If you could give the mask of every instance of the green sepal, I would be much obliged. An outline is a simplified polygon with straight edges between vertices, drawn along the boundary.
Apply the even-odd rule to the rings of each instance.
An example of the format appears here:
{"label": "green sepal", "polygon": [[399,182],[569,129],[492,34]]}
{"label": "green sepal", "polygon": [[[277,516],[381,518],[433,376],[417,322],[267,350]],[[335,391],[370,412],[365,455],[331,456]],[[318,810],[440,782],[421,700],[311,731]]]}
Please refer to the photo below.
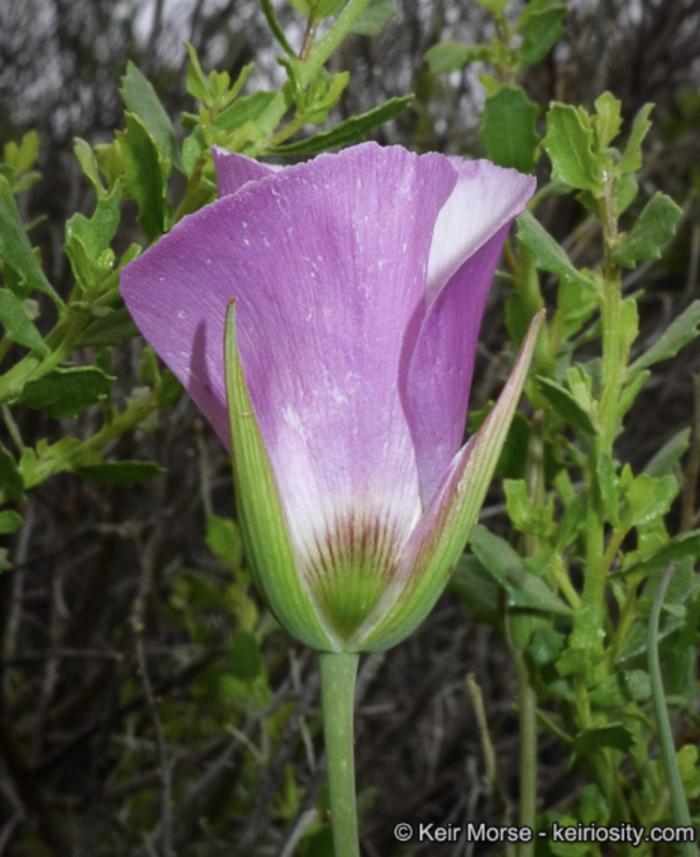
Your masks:
{"label": "green sepal", "polygon": [[533,319],[510,376],[496,404],[467,448],[462,451],[457,469],[449,478],[457,481],[456,487],[448,492],[447,502],[442,502],[436,516],[432,533],[420,546],[414,565],[408,574],[389,587],[357,636],[357,648],[361,651],[383,651],[400,642],[419,626],[431,610],[444,589],[469,537],[483,503],[515,412],[528,372],[538,334],[544,318],[544,312],[540,311]]}
{"label": "green sepal", "polygon": [[275,616],[291,635],[312,648],[322,651],[340,651],[339,643],[325,626],[300,576],[278,490],[245,380],[237,344],[235,325],[235,302],[231,301],[227,312],[225,336],[225,369],[234,484],[236,495],[239,521],[246,550],[257,582],[265,594]]}

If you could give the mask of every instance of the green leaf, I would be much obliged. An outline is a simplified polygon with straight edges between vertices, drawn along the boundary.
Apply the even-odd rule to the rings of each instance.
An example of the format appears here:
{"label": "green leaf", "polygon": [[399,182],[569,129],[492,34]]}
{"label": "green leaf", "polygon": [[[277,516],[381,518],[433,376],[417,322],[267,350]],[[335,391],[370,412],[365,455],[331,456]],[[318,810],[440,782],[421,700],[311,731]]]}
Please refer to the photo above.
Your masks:
{"label": "green leaf", "polygon": [[242,681],[249,682],[253,681],[263,674],[264,668],[264,663],[259,644],[255,635],[247,631],[237,631],[231,640],[230,649],[231,671],[235,677]]}
{"label": "green leaf", "polygon": [[507,592],[509,607],[524,608],[542,612],[569,615],[570,609],[547,585],[542,579],[526,571],[520,557],[506,541],[479,524],[473,528],[470,540],[470,547],[477,559]]}
{"label": "green leaf", "polygon": [[94,213],[89,219],[80,214],[73,215],[66,223],[66,238],[65,247],[75,279],[86,292],[99,288],[114,266],[114,254],[110,247],[120,221],[120,212],[121,190],[119,183],[115,183],[109,195],[102,195],[98,200]]}
{"label": "green leaf", "polygon": [[632,376],[656,363],[673,357],[687,344],[700,335],[700,300],[695,300],[671,323],[657,341],[630,366],[628,372]]}
{"label": "green leaf", "polygon": [[644,471],[654,477],[659,477],[673,473],[682,458],[690,447],[691,429],[686,427],[675,434],[658,450],[645,466]]}
{"label": "green leaf", "polygon": [[240,531],[234,519],[211,515],[206,520],[206,543],[211,553],[219,559],[225,567],[236,572],[241,566],[243,549]]}
{"label": "green leaf", "polygon": [[191,43],[185,41],[185,46],[189,59],[186,76],[186,86],[187,92],[200,102],[208,104],[211,98],[211,94],[207,77],[202,69],[200,61],[195,48]]}
{"label": "green leaf", "polygon": [[128,111],[138,117],[153,139],[162,155],[174,165],[178,163],[174,129],[171,120],[151,84],[132,61],[128,61],[126,71],[122,79],[122,84],[120,91],[122,99]]}
{"label": "green leaf", "polygon": [[538,268],[570,281],[588,289],[594,288],[593,282],[573,265],[562,247],[529,211],[524,211],[517,219],[517,239],[533,254]]}
{"label": "green leaf", "polygon": [[595,435],[597,430],[591,414],[584,408],[570,391],[552,379],[539,375],[536,379],[538,389],[549,402],[557,413],[566,421],[589,435]]}
{"label": "green leaf", "polygon": [[560,319],[561,337],[564,342],[576,334],[591,317],[598,306],[598,296],[595,290],[589,287],[581,288],[581,281],[575,282],[569,279],[561,279],[559,285],[557,306],[555,320],[558,314]]}
{"label": "green leaf", "polygon": [[599,150],[604,153],[611,141],[618,135],[622,124],[621,103],[612,93],[606,91],[599,96],[595,102],[596,113],[595,122],[596,134]]}
{"label": "green leaf", "polygon": [[435,75],[447,73],[457,70],[467,63],[478,61],[488,61],[492,58],[493,50],[489,45],[468,45],[459,42],[445,41],[432,46],[424,55],[431,74]]}
{"label": "green leaf", "polygon": [[564,25],[564,20],[567,10],[566,5],[552,0],[532,0],[524,8],[519,15],[516,24],[516,31],[521,35],[523,40],[519,52],[521,65],[530,66],[544,59],[551,49],[565,32]]}
{"label": "green leaf", "polygon": [[130,196],[137,202],[139,209],[138,221],[146,236],[150,241],[154,241],[166,231],[169,219],[166,194],[166,181],[169,171],[169,163],[163,160],[153,139],[143,122],[134,114],[127,113],[125,117],[126,123],[126,130],[117,134],[120,144],[125,169],[127,190]]}
{"label": "green leaf", "polygon": [[619,178],[614,187],[615,214],[618,218],[623,214],[637,197],[639,189],[637,178],[634,173],[624,173]]}
{"label": "green leaf", "polygon": [[11,534],[21,527],[23,520],[21,516],[14,510],[0,510],[0,535],[4,535]]}
{"label": "green leaf", "polygon": [[19,400],[29,407],[41,410],[56,418],[72,418],[83,410],[107,397],[115,378],[95,367],[82,366],[76,367],[58,368],[38,379],[25,385]]}
{"label": "green leaf", "polygon": [[99,464],[82,466],[75,469],[77,473],[98,483],[126,486],[146,481],[165,472],[163,468],[155,462],[136,460],[125,460],[111,461],[107,460]]}
{"label": "green leaf", "polygon": [[278,19],[271,0],[261,0],[261,6],[267,22],[268,26],[276,39],[285,52],[290,56],[296,56],[296,53],[289,43],[282,27]]}
{"label": "green leaf", "polygon": [[515,529],[521,532],[528,532],[533,510],[533,505],[528,495],[527,486],[524,479],[509,479],[504,481],[503,487],[506,498],[506,511]]}
{"label": "green leaf", "polygon": [[[517,412],[514,417],[501,453],[494,473],[495,477],[509,479],[522,479],[525,475],[525,467],[531,434],[531,427],[527,418],[522,413]],[[469,412],[468,432],[470,436],[476,433],[494,406],[494,402],[489,402],[481,409]]]}
{"label": "green leaf", "polygon": [[14,269],[28,287],[48,295],[58,307],[63,307],[63,302],[48,281],[35,255],[26,233],[9,184],[4,178],[0,175],[0,256],[10,267]]}
{"label": "green leaf", "polygon": [[313,13],[315,19],[322,19],[333,15],[345,0],[309,0]]}
{"label": "green leaf", "polygon": [[542,143],[552,162],[552,176],[555,181],[561,181],[574,188],[591,191],[596,197],[600,193],[602,186],[601,166],[594,154],[594,132],[590,118],[584,109],[565,104],[554,102],[547,115],[547,131]]}
{"label": "green leaf", "polygon": [[24,494],[24,481],[22,475],[14,458],[1,442],[0,444],[0,486],[5,500],[15,503],[21,502]]}
{"label": "green leaf", "polygon": [[671,539],[662,547],[651,556],[639,562],[635,562],[616,574],[623,575],[649,573],[664,569],[672,562],[680,560],[686,557],[695,557],[700,556],[700,531],[694,531],[682,534]]}
{"label": "green leaf", "polygon": [[99,174],[99,165],[94,151],[88,142],[81,138],[74,138],[73,150],[74,154],[80,165],[84,175],[88,178],[99,198],[106,193]]}
{"label": "green leaf", "polygon": [[4,329],[5,335],[12,341],[33,350],[42,355],[46,355],[49,350],[26,310],[23,301],[7,288],[0,288],[0,323]]}
{"label": "green leaf", "polygon": [[133,338],[138,335],[138,331],[129,314],[125,308],[121,307],[110,311],[106,316],[97,318],[88,325],[82,335],[79,343],[80,347],[91,346],[114,346]]}
{"label": "green leaf", "polygon": [[237,99],[219,114],[214,121],[215,128],[225,131],[233,131],[248,122],[254,122],[267,108],[277,95],[276,91],[260,91]]}
{"label": "green leaf", "polygon": [[597,757],[602,747],[609,747],[627,753],[634,744],[633,734],[621,723],[614,723],[607,725],[582,731],[576,738],[574,745],[576,755],[585,758]]}
{"label": "green leaf", "polygon": [[623,173],[635,172],[642,167],[642,144],[652,124],[648,119],[654,107],[653,103],[647,103],[641,107],[634,119],[629,138],[618,166],[618,172]]}
{"label": "green leaf", "polygon": [[678,492],[678,484],[674,476],[670,475],[655,478],[646,473],[642,473],[635,477],[625,493],[626,507],[622,517],[625,528],[636,526],[642,526],[667,513]]}
{"label": "green leaf", "polygon": [[8,141],[3,148],[3,160],[10,169],[14,175],[18,175],[31,169],[35,163],[38,155],[40,144],[39,136],[36,131],[32,130],[23,135],[19,144],[13,141]]}
{"label": "green leaf", "polygon": [[321,132],[303,140],[296,142],[279,146],[272,150],[273,154],[294,156],[307,155],[314,155],[327,150],[351,144],[363,138],[375,127],[393,118],[403,111],[413,100],[413,94],[401,97],[393,98],[378,107],[374,108],[366,113],[352,117],[340,123],[328,131]]}
{"label": "green leaf", "polygon": [[501,625],[501,588],[496,582],[493,577],[483,566],[474,555],[464,555],[458,561],[451,583],[451,588],[460,597],[469,613],[478,621],[497,627]]}
{"label": "green leaf", "polygon": [[519,86],[502,86],[497,92],[486,99],[480,134],[487,156],[498,165],[517,169],[523,172],[530,172],[535,164],[539,140],[536,128],[537,105],[528,98]]}
{"label": "green leaf", "polygon": [[361,15],[352,26],[349,32],[356,35],[370,36],[371,37],[379,34],[396,14],[396,10],[391,0],[370,0],[370,2]]}
{"label": "green leaf", "polygon": [[624,267],[634,268],[637,262],[643,260],[653,260],[661,257],[662,248],[673,236],[682,213],[682,209],[668,196],[660,192],[656,192],[643,208],[629,233],[623,236],[613,250],[613,260]]}

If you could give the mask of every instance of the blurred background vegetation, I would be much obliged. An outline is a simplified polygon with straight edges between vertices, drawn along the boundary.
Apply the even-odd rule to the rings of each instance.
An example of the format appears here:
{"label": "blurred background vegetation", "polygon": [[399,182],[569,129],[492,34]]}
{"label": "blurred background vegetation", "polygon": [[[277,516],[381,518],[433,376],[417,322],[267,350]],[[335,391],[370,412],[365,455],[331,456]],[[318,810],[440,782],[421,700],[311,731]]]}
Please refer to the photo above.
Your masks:
{"label": "blurred background vegetation", "polygon": [[[136,432],[119,437],[111,454],[121,459],[152,457],[167,471],[156,480],[133,486],[107,486],[60,474],[32,492],[23,509],[25,524],[12,543],[13,569],[0,576],[0,855],[299,855],[327,857],[316,660],[265,619],[242,563],[227,456],[185,396]],[[41,179],[19,201],[55,288],[66,295],[72,275],[62,248],[66,219],[76,211],[90,212],[94,196],[72,153],[74,137],[107,142],[124,121],[118,83],[129,58],[150,78],[172,117],[193,107],[185,88],[185,39],[196,47],[203,65],[236,74],[254,60],[253,87],[274,89],[284,78],[264,16],[255,0],[13,0],[0,4],[0,146],[34,128],[39,134]],[[451,591],[416,635],[388,655],[366,657],[359,681],[357,764],[363,814],[363,842],[369,857],[398,853],[391,831],[398,820],[459,821],[466,817],[499,823],[517,790],[517,720],[511,659],[486,627],[471,625],[458,592]],[[651,341],[697,293],[700,273],[700,55],[700,0],[571,2],[565,35],[545,60],[522,73],[518,82],[543,106],[553,99],[589,105],[606,88],[622,100],[626,118],[649,100],[656,104],[641,182],[648,189],[669,192],[685,211],[677,236],[663,262],[645,263],[623,282],[624,289],[647,288],[641,308],[642,337]],[[416,92],[412,106],[374,135],[378,141],[472,156],[482,153],[478,130],[483,94],[478,63],[439,77],[429,74],[424,53],[439,41],[483,42],[494,24],[483,9],[468,2],[394,0],[394,13],[376,38],[348,38],[330,64],[352,73],[335,118],[359,114],[393,96]],[[678,428],[694,422],[693,373],[700,371],[697,343],[656,373],[629,416],[622,454],[634,464],[645,462]],[[472,406],[492,398],[501,381],[502,286],[496,286],[484,327]],[[585,264],[589,239],[572,198],[551,198],[541,208],[543,221],[578,264]],[[576,775],[545,734],[541,746],[541,800],[549,807],[566,807],[581,785]],[[481,689],[499,764],[500,789],[486,785],[478,733],[464,677],[472,672]],[[133,340],[120,348],[112,368],[125,392],[139,384],[142,344]],[[26,408],[17,427],[23,438],[60,439],[60,424]],[[274,5],[293,47],[301,44],[304,23],[286,2]],[[504,510],[497,487],[482,515],[491,522]],[[117,245],[127,248],[136,211],[124,218]],[[93,410],[81,414],[72,432],[92,434]],[[434,854],[428,845],[403,854]]]}

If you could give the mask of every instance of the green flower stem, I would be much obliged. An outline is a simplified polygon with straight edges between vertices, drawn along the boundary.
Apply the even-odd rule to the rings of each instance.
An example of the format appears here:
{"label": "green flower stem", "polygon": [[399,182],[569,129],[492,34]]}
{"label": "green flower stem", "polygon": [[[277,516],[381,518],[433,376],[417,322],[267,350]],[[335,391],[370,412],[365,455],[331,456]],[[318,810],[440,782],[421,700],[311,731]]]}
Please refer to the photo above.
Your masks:
{"label": "green flower stem", "polygon": [[[516,664],[518,688],[519,739],[519,824],[534,830],[536,823],[536,805],[538,781],[538,738],[537,715],[537,696],[529,681],[528,671],[522,653],[518,652],[516,656]],[[518,847],[518,857],[532,857],[534,854],[535,842],[520,843]]]}
{"label": "green flower stem", "polygon": [[[691,827],[692,823],[679,770],[672,731],[666,703],[659,658],[658,645],[659,618],[665,595],[676,567],[671,564],[666,571],[658,587],[651,611],[647,636],[647,647],[648,669],[651,683],[653,704],[659,733],[662,760],[667,779],[676,826]],[[679,852],[685,857],[697,857],[698,851],[693,842],[679,844]]]}
{"label": "green flower stem", "polygon": [[626,368],[622,345],[621,316],[622,301],[620,271],[616,268],[606,270],[603,285],[602,308],[602,388],[599,415],[601,433],[600,444],[602,450],[611,452],[615,436],[622,382]]}
{"label": "green flower stem", "polygon": [[324,653],[320,654],[322,709],[330,795],[331,819],[333,834],[335,857],[360,857],[355,788],[353,725],[355,683],[359,659],[358,653],[339,653]]}

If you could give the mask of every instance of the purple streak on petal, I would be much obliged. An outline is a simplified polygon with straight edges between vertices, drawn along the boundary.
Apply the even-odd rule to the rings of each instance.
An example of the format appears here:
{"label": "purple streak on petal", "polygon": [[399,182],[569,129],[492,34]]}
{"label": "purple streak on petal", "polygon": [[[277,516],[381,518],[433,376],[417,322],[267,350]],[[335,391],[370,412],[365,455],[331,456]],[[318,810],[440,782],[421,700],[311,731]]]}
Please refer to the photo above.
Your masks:
{"label": "purple streak on petal", "polygon": [[399,359],[408,321],[424,312],[427,263],[434,223],[455,182],[455,171],[446,158],[436,155],[418,157],[398,147],[386,148],[367,143],[281,172],[248,185],[185,220],[122,273],[122,291],[128,307],[145,336],[182,381],[223,439],[227,436],[222,358],[225,307],[235,297],[241,358],[255,410],[297,546],[312,544],[314,534],[329,530],[336,520],[359,506],[398,522],[405,538],[420,513],[417,473],[412,441],[397,387]]}
{"label": "purple streak on petal", "polygon": [[235,193],[248,182],[257,180],[270,175],[283,168],[276,165],[267,165],[239,153],[232,153],[216,146],[212,148],[212,153],[217,175],[218,192],[221,197]]}
{"label": "purple streak on petal", "polygon": [[428,288],[433,298],[422,324],[405,374],[404,403],[416,451],[423,506],[428,504],[443,474],[462,442],[479,331],[493,276],[504,240],[513,218],[522,210],[534,190],[534,180],[515,171],[502,169],[484,161],[468,162],[450,159],[460,174],[459,181],[438,219],[431,249]]}

